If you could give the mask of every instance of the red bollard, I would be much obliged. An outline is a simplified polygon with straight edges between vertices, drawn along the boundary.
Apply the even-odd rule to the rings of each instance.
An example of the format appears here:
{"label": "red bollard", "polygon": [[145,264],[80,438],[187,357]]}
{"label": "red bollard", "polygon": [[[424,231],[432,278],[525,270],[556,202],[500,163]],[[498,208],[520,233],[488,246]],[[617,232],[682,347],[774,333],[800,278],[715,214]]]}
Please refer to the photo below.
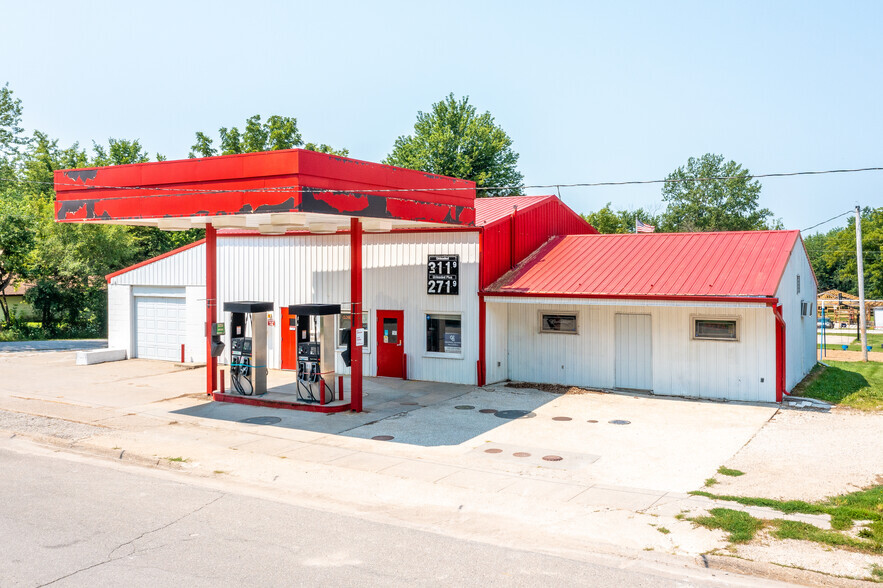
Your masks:
{"label": "red bollard", "polygon": [[407,372],[407,354],[403,353],[402,380],[406,380],[408,379]]}
{"label": "red bollard", "polygon": [[220,380],[219,384],[220,388],[220,394],[224,394],[225,392],[225,374],[224,369],[220,369]]}
{"label": "red bollard", "polygon": [[185,363],[185,344],[182,343],[181,346],[181,363]]}
{"label": "red bollard", "polygon": [[320,405],[324,405],[325,403],[325,393],[326,395],[325,386],[325,382],[323,378],[320,378]]}
{"label": "red bollard", "polygon": [[343,401],[344,399],[344,379],[342,375],[341,375],[339,376],[338,377],[338,400]]}

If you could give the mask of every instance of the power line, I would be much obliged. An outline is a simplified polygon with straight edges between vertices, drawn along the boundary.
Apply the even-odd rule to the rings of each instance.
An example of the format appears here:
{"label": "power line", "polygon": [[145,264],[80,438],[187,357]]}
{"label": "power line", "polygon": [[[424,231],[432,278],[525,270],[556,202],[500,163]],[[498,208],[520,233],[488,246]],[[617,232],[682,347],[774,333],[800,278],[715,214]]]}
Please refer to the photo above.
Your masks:
{"label": "power line", "polygon": [[852,209],[843,213],[837,215],[826,220],[801,230],[801,232],[807,231],[814,228],[846,215],[854,212]]}
{"label": "power line", "polygon": [[[355,194],[405,192],[487,191],[513,191],[527,189],[578,188],[607,187],[633,185],[664,184],[716,181],[738,179],[755,179],[869,172],[883,171],[883,167],[866,167],[860,168],[782,172],[762,174],[748,174],[732,176],[714,176],[691,178],[670,178],[662,179],[546,184],[511,186],[439,187],[411,188],[395,188],[373,189],[369,188],[347,189],[319,189],[288,186],[233,189],[166,188],[148,185],[122,186],[87,185],[83,183],[60,183],[59,186],[82,187],[91,189],[126,190],[151,190],[175,193],[170,195],[229,193],[265,193],[269,192],[300,193],[306,192],[317,193],[351,193]],[[53,182],[46,182],[0,177],[0,181],[39,185],[57,185]]]}

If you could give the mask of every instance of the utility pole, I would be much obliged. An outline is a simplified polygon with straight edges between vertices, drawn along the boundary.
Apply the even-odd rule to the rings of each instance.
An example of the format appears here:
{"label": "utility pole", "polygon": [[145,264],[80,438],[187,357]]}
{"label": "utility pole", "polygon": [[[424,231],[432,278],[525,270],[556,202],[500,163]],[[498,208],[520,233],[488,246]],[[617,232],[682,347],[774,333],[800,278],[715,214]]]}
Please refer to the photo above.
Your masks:
{"label": "utility pole", "polygon": [[865,310],[865,299],[864,286],[863,263],[862,238],[861,227],[861,210],[859,205],[856,205],[856,239],[857,261],[858,295],[859,293],[859,312],[860,340],[862,352],[862,357],[864,362],[868,362],[867,337],[867,330]]}

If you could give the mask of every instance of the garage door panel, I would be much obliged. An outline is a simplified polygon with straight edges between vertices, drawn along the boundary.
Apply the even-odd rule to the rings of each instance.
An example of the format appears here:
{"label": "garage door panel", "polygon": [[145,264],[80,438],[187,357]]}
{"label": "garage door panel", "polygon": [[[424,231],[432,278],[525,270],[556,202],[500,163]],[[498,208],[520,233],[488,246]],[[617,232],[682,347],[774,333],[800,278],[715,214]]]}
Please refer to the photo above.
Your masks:
{"label": "garage door panel", "polygon": [[173,361],[180,358],[180,346],[186,339],[186,306],[184,298],[158,297],[135,297],[135,356],[140,358],[168,360]]}

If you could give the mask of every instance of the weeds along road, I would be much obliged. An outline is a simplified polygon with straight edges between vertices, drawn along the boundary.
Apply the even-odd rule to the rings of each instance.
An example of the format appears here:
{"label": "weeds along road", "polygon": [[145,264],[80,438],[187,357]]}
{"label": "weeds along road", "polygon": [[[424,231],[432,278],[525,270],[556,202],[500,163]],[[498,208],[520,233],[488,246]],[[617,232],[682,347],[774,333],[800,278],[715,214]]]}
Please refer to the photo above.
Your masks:
{"label": "weeds along road", "polygon": [[446,537],[442,535],[313,510],[238,492],[233,484],[226,488],[205,486],[183,475],[114,464],[89,458],[56,452],[17,438],[0,440],[0,492],[0,542],[4,547],[0,586],[278,586],[289,585],[374,586],[431,585],[486,586],[506,585],[677,586],[691,585],[730,586],[762,585],[760,580],[720,572],[654,564],[629,559],[586,555],[581,561]]}

